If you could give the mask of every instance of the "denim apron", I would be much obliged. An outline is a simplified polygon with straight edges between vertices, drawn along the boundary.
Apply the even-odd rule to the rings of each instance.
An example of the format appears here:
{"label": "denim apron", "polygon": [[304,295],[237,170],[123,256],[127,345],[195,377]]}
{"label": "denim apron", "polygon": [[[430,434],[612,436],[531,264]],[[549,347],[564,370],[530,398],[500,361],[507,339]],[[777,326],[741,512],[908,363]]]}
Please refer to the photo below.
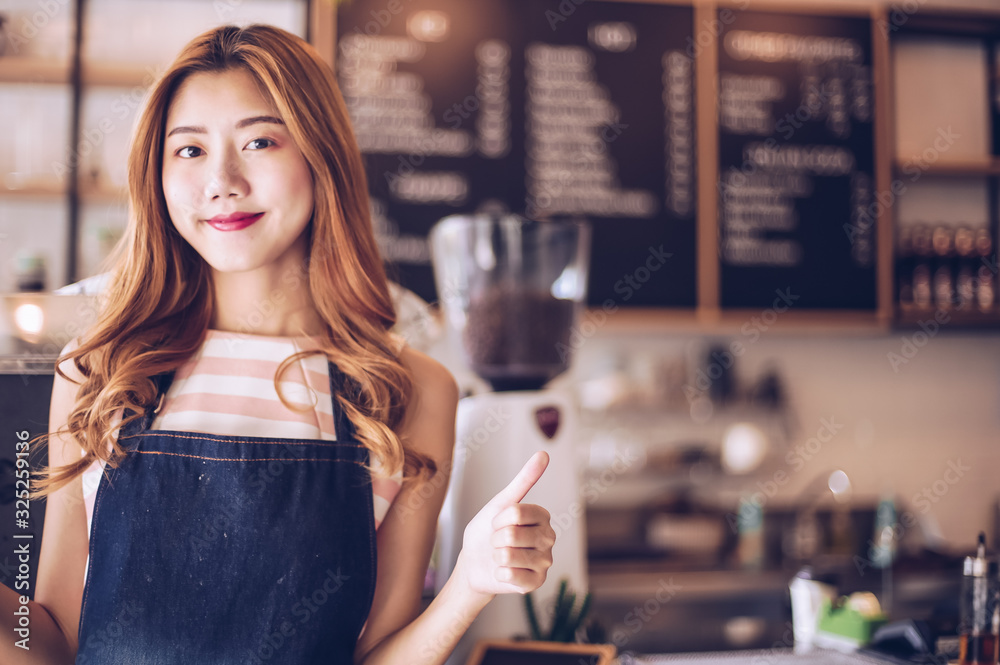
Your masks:
{"label": "denim apron", "polygon": [[[129,454],[116,469],[107,468],[96,494],[90,538],[89,567],[83,598],[76,665],[213,665],[351,663],[356,642],[370,609],[375,586],[376,546],[368,451],[354,439],[352,426],[334,399],[335,441],[301,440],[213,435],[193,432],[149,430],[154,414],[152,409],[123,428],[118,440]],[[332,396],[343,391],[345,380],[333,363],[329,364]],[[171,373],[153,378],[162,397],[173,378]]]}

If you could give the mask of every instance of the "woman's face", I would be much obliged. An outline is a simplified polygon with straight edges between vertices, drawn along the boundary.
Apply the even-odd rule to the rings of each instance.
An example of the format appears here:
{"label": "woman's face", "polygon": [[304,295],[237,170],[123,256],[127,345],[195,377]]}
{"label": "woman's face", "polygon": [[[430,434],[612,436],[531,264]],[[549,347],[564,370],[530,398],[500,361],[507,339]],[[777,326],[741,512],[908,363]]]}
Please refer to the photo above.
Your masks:
{"label": "woman's face", "polygon": [[163,158],[162,185],[170,218],[176,229],[214,270],[222,272],[299,269],[307,254],[305,231],[313,212],[313,185],[309,166],[269,98],[258,87],[251,75],[242,68],[223,72],[193,73],[179,86],[168,110]]}

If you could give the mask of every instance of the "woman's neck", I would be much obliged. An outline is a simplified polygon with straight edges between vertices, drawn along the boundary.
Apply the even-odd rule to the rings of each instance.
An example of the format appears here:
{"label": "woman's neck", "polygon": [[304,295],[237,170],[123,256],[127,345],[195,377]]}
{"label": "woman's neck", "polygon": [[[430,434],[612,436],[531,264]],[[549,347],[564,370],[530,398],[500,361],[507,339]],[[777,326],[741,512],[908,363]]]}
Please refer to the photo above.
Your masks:
{"label": "woman's neck", "polygon": [[276,336],[321,335],[326,329],[312,299],[306,274],[293,275],[272,270],[262,269],[253,271],[237,273],[213,272],[215,306],[210,322],[212,329],[250,334]]}

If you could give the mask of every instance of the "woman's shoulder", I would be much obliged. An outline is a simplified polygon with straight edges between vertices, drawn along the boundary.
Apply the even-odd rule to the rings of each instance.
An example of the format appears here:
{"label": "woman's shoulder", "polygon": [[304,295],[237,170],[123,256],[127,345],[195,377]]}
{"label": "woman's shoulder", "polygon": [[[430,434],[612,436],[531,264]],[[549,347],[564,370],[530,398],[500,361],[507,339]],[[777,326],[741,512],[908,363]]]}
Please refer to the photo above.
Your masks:
{"label": "woman's shoulder", "polygon": [[406,345],[400,353],[400,360],[411,374],[413,388],[401,430],[403,436],[415,450],[437,459],[450,457],[454,441],[454,428],[459,392],[458,384],[449,370],[441,363],[427,354]]}
{"label": "woman's shoulder", "polygon": [[414,392],[443,392],[443,398],[453,392],[457,401],[458,388],[454,378],[451,373],[442,363],[410,344],[406,336],[394,329],[387,332],[390,347],[398,360],[410,374],[413,382]]}
{"label": "woman's shoulder", "polygon": [[449,401],[453,400],[457,402],[458,394],[458,385],[450,371],[440,362],[429,355],[410,346],[406,345],[400,350],[399,359],[410,372],[412,377],[415,391],[419,391],[424,399],[436,394]]}

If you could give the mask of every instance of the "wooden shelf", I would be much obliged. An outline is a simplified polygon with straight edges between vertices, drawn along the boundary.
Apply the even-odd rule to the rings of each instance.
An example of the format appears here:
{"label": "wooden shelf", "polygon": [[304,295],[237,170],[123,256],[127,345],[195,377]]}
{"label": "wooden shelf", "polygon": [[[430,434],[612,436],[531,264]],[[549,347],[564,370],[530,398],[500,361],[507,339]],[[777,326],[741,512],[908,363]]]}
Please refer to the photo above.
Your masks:
{"label": "wooden shelf", "polygon": [[50,185],[28,185],[16,188],[0,185],[0,196],[31,197],[66,197],[67,191],[64,186]]}
{"label": "wooden shelf", "polygon": [[868,335],[884,333],[889,329],[889,322],[882,320],[876,310],[790,310],[780,313],[766,309],[730,309],[726,310],[694,309],[675,309],[623,307],[607,313],[600,307],[591,307],[583,314],[576,328],[586,337],[591,325],[600,334],[679,334],[752,335],[755,331],[761,335],[779,334],[808,335]]}
{"label": "wooden shelf", "polygon": [[[790,311],[764,314],[768,310],[713,310],[642,308],[622,308],[607,313],[599,307],[587,308],[576,328],[586,337],[592,326],[597,335],[609,334],[687,334],[732,336],[749,335],[863,336],[884,334],[892,329],[905,329],[917,327],[922,322],[927,323],[935,319],[936,310],[897,307],[893,321],[883,321],[876,311],[838,310]],[[1000,305],[991,310],[983,311],[976,309],[950,309],[940,315],[948,317],[942,327],[949,329],[1000,329]]]}
{"label": "wooden shelf", "polygon": [[13,57],[0,57],[0,83],[19,83],[70,84],[70,70],[68,61],[58,60],[46,60],[35,58]]}
{"label": "wooden shelf", "polygon": [[1000,306],[995,306],[990,310],[984,311],[976,309],[952,309],[939,311],[934,309],[920,309],[913,307],[898,307],[895,327],[902,328],[908,328],[919,327],[921,323],[929,325],[931,321],[940,320],[942,329],[960,328],[964,329],[977,328],[995,328],[1000,327]]}
{"label": "wooden shelf", "polygon": [[959,177],[1000,175],[1000,158],[985,158],[981,160],[939,160],[931,164],[921,164],[916,160],[898,158],[893,166],[895,175],[910,175],[913,171],[903,171],[904,167],[909,169],[918,168],[921,174]]}
{"label": "wooden shelf", "polygon": [[[64,197],[68,195],[68,191],[64,186],[48,185],[30,185],[14,188],[0,185],[0,196],[33,197]],[[99,187],[98,188],[80,187],[80,198],[89,203],[100,202],[106,202],[127,203],[128,197],[128,192],[126,188]]]}
{"label": "wooden shelf", "polygon": [[87,203],[127,203],[128,199],[128,192],[126,188],[102,187],[95,187],[81,186],[80,191],[80,199]]}
{"label": "wooden shelf", "polygon": [[155,69],[151,66],[141,68],[134,65],[102,63],[85,64],[83,66],[82,80],[84,85],[98,86],[137,87],[147,88],[153,82]]}

